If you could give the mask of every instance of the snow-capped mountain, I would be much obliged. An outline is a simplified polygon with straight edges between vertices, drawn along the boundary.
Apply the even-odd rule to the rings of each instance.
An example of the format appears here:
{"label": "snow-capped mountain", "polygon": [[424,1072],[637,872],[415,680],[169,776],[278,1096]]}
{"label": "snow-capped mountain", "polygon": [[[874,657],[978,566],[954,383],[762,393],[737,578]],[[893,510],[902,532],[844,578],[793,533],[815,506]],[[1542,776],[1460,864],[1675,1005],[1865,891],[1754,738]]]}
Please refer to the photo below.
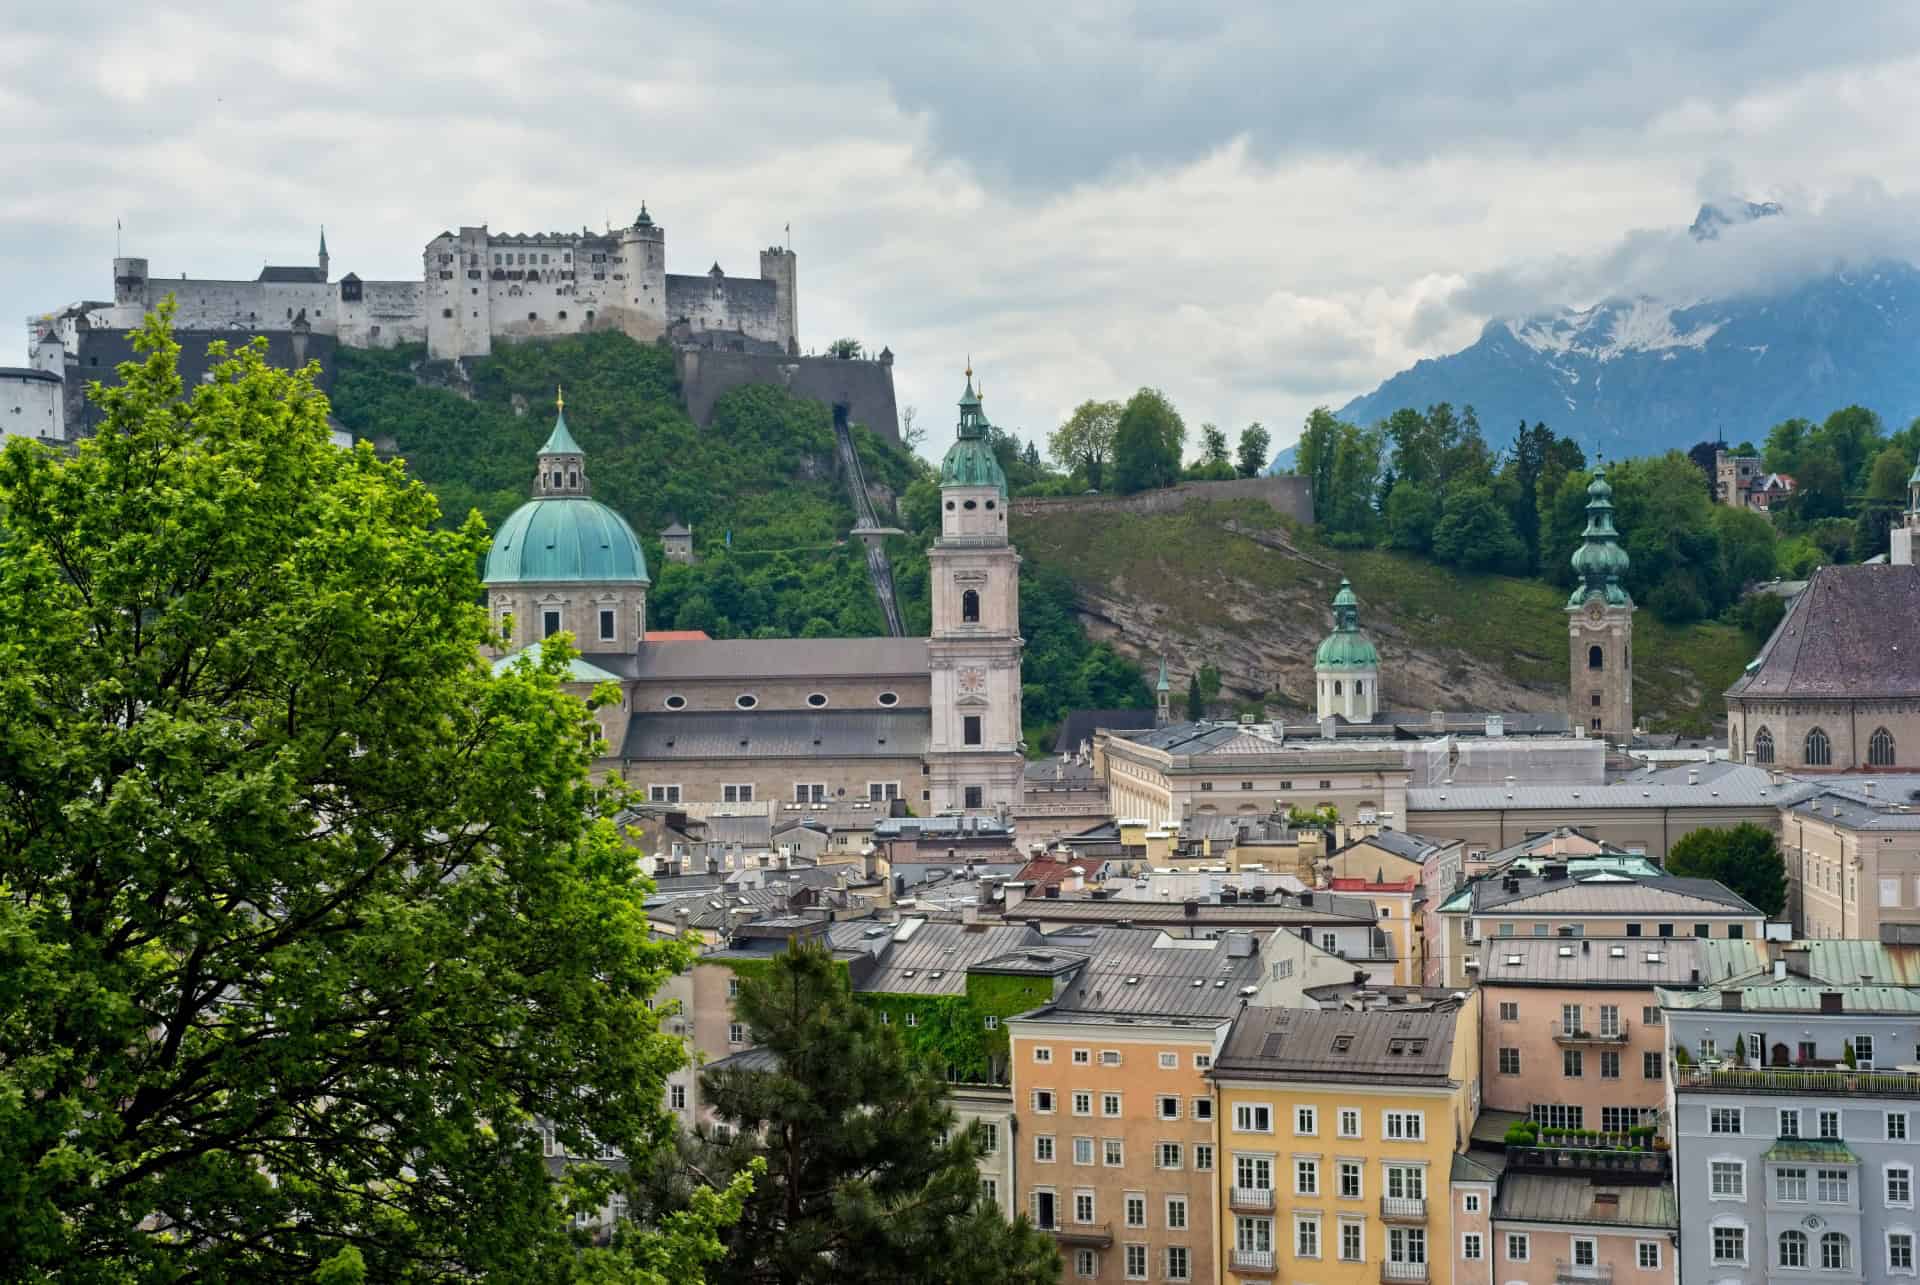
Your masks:
{"label": "snow-capped mountain", "polygon": [[[1340,418],[1368,424],[1404,406],[1423,407],[1439,401],[1473,405],[1491,443],[1502,443],[1520,420],[1539,421],[1611,456],[1655,453],[1719,437],[1760,441],[1771,424],[1796,415],[1817,419],[1851,402],[1871,407],[1891,424],[1903,425],[1920,413],[1920,268],[1885,260],[1869,267],[1821,276],[1781,292],[1677,305],[1646,298],[1610,301],[1584,310],[1490,322],[1472,346],[1446,357],[1421,361],[1339,410]],[[1696,240],[1714,240],[1727,225],[1780,213],[1776,204],[1705,206],[1689,230]]]}

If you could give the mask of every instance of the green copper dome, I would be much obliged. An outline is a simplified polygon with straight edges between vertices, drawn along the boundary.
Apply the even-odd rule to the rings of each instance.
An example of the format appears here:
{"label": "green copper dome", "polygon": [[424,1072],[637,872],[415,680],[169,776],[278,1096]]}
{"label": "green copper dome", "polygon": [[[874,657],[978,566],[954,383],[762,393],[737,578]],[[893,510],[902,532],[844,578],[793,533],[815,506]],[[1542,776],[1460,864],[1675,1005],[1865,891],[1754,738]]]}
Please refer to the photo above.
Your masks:
{"label": "green copper dome", "polygon": [[1344,578],[1334,599],[1335,630],[1318,647],[1315,658],[1316,669],[1378,669],[1378,657],[1374,645],[1358,627],[1358,600],[1348,580]]}
{"label": "green copper dome", "polygon": [[640,540],[625,519],[605,505],[584,496],[552,496],[533,499],[519,507],[501,524],[487,559],[484,580],[487,584],[601,582],[650,583]]}
{"label": "green copper dome", "polygon": [[960,417],[956,441],[944,457],[941,468],[940,486],[995,487],[1003,498],[1007,492],[1006,479],[990,444],[990,425],[980,408],[980,401],[974,390],[969,369],[966,387],[959,403]]}
{"label": "green copper dome", "polygon": [[1632,606],[1632,600],[1620,582],[1630,567],[1629,555],[1619,545],[1612,518],[1611,489],[1601,474],[1596,473],[1588,488],[1588,521],[1582,544],[1571,557],[1571,564],[1581,581],[1569,597],[1568,608],[1577,608],[1594,596],[1602,597],[1609,605]]}

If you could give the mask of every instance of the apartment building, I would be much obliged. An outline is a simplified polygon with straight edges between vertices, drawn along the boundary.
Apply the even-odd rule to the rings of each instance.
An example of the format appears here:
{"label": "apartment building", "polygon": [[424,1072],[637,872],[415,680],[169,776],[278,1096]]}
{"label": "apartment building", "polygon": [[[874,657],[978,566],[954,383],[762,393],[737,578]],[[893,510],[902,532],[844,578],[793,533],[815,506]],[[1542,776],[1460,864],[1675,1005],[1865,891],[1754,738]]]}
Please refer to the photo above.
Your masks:
{"label": "apartment building", "polygon": [[[1490,1254],[1499,1256],[1493,1269],[1502,1285],[1675,1285],[1678,1270],[1680,1227],[1674,1185],[1655,1176],[1624,1181],[1622,1174],[1597,1168],[1592,1172],[1551,1172],[1509,1171],[1502,1179],[1492,1225]],[[1587,1157],[1564,1152],[1574,1167]]]}
{"label": "apartment building", "polygon": [[[1916,1170],[1920,1170],[1920,1075],[1912,1070],[1920,1021],[1920,990],[1876,982],[1830,983],[1791,972],[1783,957],[1770,973],[1692,992],[1661,991],[1669,1049],[1675,1061],[1669,1095],[1682,1225],[1680,1275],[1686,1282],[1893,1281],[1914,1277],[1920,1253],[1920,1212],[1915,1206]],[[1832,943],[1859,957],[1873,953],[1874,943]]]}
{"label": "apartment building", "polygon": [[1788,874],[1789,912],[1802,935],[1816,939],[1881,938],[1883,926],[1920,938],[1920,775],[1856,777],[1851,775],[1822,782],[1814,795],[1781,809],[1781,847]]}
{"label": "apartment building", "polygon": [[1709,962],[1705,943],[1695,938],[1553,937],[1500,940],[1489,945],[1475,998],[1481,1004],[1485,1109],[1519,1113],[1549,1127],[1621,1132],[1656,1120],[1666,1106],[1666,1044],[1658,987],[1687,989],[1699,983],[1705,970],[1753,971],[1766,963],[1765,943],[1745,940],[1713,943],[1721,948]]}
{"label": "apartment building", "polygon": [[1443,985],[1466,986],[1489,970],[1488,960],[1504,945],[1518,939],[1605,937],[1664,940],[1688,937],[1728,940],[1762,940],[1766,921],[1763,913],[1717,881],[1661,875],[1637,877],[1618,869],[1586,870],[1575,860],[1542,864],[1538,875],[1507,872],[1474,879],[1449,898],[1439,910],[1449,941],[1446,951],[1450,972]]}
{"label": "apartment building", "polygon": [[[1238,1015],[1210,1073],[1219,1124],[1218,1197],[1222,1279],[1230,1285],[1295,1280],[1351,1285],[1448,1279],[1453,1261],[1455,1159],[1465,1153],[1479,1101],[1477,1006],[1465,1002],[1439,1004],[1420,1011],[1303,1010],[1249,1006]],[[1489,1174],[1474,1164],[1461,1171],[1483,1199]]]}
{"label": "apartment building", "polygon": [[1061,1246],[1065,1282],[1212,1282],[1219,1279],[1215,1245],[1217,1149],[1210,1067],[1242,1002],[1258,997],[1263,967],[1258,940],[1248,932],[1215,939],[1175,939],[1155,930],[1106,928],[1093,933],[1053,936],[1047,945],[989,965],[1052,970],[1069,978],[1055,1002],[1009,1019],[1015,1121],[1023,1204],[1035,1224],[1053,1233]]}

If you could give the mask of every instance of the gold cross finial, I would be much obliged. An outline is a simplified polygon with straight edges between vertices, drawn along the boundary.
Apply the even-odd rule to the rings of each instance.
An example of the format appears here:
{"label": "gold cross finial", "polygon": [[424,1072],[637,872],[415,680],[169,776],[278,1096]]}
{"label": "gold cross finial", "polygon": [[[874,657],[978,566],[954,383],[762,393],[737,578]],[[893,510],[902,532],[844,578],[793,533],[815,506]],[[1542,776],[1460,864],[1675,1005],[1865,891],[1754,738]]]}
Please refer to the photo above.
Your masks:
{"label": "gold cross finial", "polygon": [[971,364],[970,354],[965,369],[965,376],[970,380],[973,374],[973,370]]}
{"label": "gold cross finial", "polygon": [[564,412],[564,389],[557,386],[556,391],[556,407],[559,412]]}

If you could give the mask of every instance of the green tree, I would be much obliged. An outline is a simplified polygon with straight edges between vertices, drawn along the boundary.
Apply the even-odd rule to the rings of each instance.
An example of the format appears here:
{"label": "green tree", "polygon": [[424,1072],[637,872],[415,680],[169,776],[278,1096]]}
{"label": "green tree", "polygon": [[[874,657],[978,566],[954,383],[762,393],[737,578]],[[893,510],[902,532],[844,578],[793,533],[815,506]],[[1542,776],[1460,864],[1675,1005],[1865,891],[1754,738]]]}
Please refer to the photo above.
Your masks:
{"label": "green tree", "polygon": [[1213,423],[1209,422],[1201,424],[1201,463],[1207,465],[1230,466],[1230,448],[1226,433]]}
{"label": "green tree", "polygon": [[1301,436],[1296,446],[1293,473],[1308,479],[1317,522],[1324,525],[1330,502],[1335,448],[1342,424],[1325,406],[1310,411],[1303,425]]}
{"label": "green tree", "polygon": [[1102,488],[1105,467],[1112,457],[1115,436],[1123,410],[1121,402],[1089,400],[1081,403],[1048,438],[1048,453],[1057,465],[1068,472],[1083,475],[1087,486],[1094,489]]}
{"label": "green tree", "polygon": [[1196,723],[1205,717],[1206,706],[1199,674],[1195,673],[1190,678],[1186,701],[1186,712],[1188,721]]}
{"label": "green tree", "polygon": [[1115,480],[1119,490],[1126,493],[1167,486],[1179,480],[1185,429],[1183,420],[1164,394],[1153,388],[1142,388],[1126,403],[1115,430],[1113,449]]}
{"label": "green tree", "polygon": [[[570,648],[559,634],[534,665],[494,675],[478,654],[493,635],[480,601],[481,522],[441,531],[433,497],[370,449],[336,450],[312,375],[268,368],[262,340],[219,361],[211,383],[182,387],[168,304],[140,329],[121,386],[97,394],[102,422],[69,458],[16,438],[0,458],[0,709],[6,732],[0,770],[0,1259],[10,1276],[85,1282],[205,1279],[564,1280],[590,1268],[604,1279],[696,1279],[698,1247],[637,1234],[623,1255],[580,1257],[568,1215],[601,1204],[613,1176],[589,1164],[549,1181],[535,1117],[582,1156],[603,1142],[640,1156],[668,1126],[659,1105],[665,1076],[685,1059],[679,1041],[660,1032],[646,1000],[689,956],[646,931],[645,881],[614,822],[625,796],[588,776],[601,747],[591,707],[559,690]],[[706,1198],[676,1228],[698,1241],[725,1206]]]}
{"label": "green tree", "polygon": [[1766,828],[1747,821],[1727,829],[1697,829],[1681,837],[1670,849],[1665,865],[1669,874],[1717,880],[1772,918],[1782,913],[1786,903],[1786,870],[1775,836]]}
{"label": "green tree", "polygon": [[1218,699],[1222,688],[1222,677],[1217,667],[1209,664],[1201,667],[1197,675],[1203,701],[1210,703]]}
{"label": "green tree", "polygon": [[1441,561],[1472,571],[1512,570],[1524,566],[1525,552],[1514,532],[1508,514],[1495,502],[1489,489],[1482,485],[1458,485],[1448,490],[1433,536],[1433,552]]}
{"label": "green tree", "polygon": [[1271,434],[1256,420],[1241,431],[1238,441],[1236,456],[1236,467],[1242,477],[1257,477],[1265,472],[1271,457]]}
{"label": "green tree", "polygon": [[832,357],[845,360],[859,359],[863,354],[863,346],[860,340],[850,337],[842,337],[831,342],[828,347],[827,354]]}
{"label": "green tree", "polygon": [[1403,481],[1395,484],[1388,496],[1385,514],[1388,542],[1391,547],[1421,554],[1431,553],[1433,546],[1434,529],[1440,518],[1440,501],[1430,488]]}
{"label": "green tree", "polygon": [[735,1012],[771,1063],[767,1069],[715,1067],[703,1075],[704,1099],[730,1131],[719,1139],[703,1130],[683,1139],[672,1158],[650,1166],[635,1205],[653,1211],[676,1208],[687,1185],[765,1165],[739,1221],[722,1234],[727,1254],[707,1274],[716,1285],[833,1285],[874,1282],[1037,1283],[1058,1280],[1059,1254],[1051,1239],[1020,1218],[1010,1223],[982,1196],[977,1165],[982,1143],[978,1125],[957,1129],[940,1070],[909,1061],[895,1031],[851,994],[845,968],[822,946],[794,943],[760,974],[742,977]]}

